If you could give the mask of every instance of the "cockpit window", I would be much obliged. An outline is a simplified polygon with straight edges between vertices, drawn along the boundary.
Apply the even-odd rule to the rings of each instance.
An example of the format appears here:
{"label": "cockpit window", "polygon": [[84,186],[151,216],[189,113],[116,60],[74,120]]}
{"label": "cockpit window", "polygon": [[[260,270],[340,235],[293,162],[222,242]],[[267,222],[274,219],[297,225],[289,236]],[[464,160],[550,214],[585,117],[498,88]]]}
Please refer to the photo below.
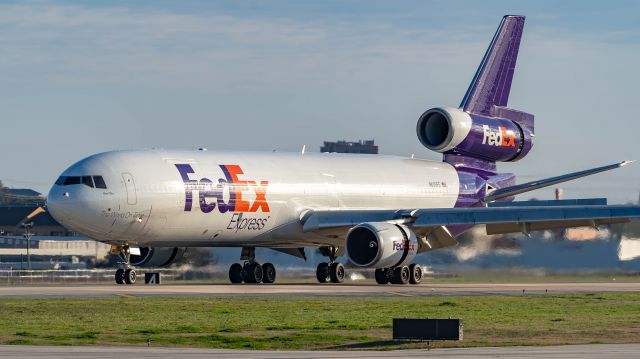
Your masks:
{"label": "cockpit window", "polygon": [[93,181],[91,176],[82,176],[81,180],[83,184],[89,187],[93,188],[94,186]]}
{"label": "cockpit window", "polygon": [[79,176],[68,176],[64,179],[63,184],[65,186],[79,184],[81,183],[81,180]]}
{"label": "cockpit window", "polygon": [[105,189],[107,188],[106,184],[104,181],[102,176],[93,176],[93,179],[95,183],[95,186],[96,188]]}
{"label": "cockpit window", "polygon": [[106,184],[102,176],[61,176],[56,180],[55,184],[63,186],[73,185],[77,185],[82,184],[92,188],[107,189]]}

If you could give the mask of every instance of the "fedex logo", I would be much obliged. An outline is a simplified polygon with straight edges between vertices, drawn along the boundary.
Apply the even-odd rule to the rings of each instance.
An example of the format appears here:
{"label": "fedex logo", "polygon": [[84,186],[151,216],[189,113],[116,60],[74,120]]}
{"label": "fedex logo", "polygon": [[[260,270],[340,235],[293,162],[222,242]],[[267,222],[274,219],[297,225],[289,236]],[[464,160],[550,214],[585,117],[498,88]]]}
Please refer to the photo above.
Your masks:
{"label": "fedex logo", "polygon": [[506,127],[499,127],[497,132],[492,131],[488,125],[483,125],[483,139],[482,144],[486,144],[494,146],[505,147],[516,147],[515,142],[515,136],[513,131],[508,131]]}
{"label": "fedex logo", "polygon": [[411,252],[415,250],[415,244],[408,241],[399,242],[397,241],[393,241],[393,250],[398,251],[403,251],[407,250]]}
{"label": "fedex logo", "polygon": [[[193,206],[194,192],[197,192],[199,206],[202,213],[208,213],[213,211],[217,206],[219,213],[234,212],[270,212],[269,205],[266,199],[266,193],[268,185],[268,181],[257,181],[242,179],[239,177],[244,174],[240,166],[236,165],[219,165],[225,177],[220,178],[215,182],[207,178],[202,178],[199,180],[189,178],[189,175],[195,173],[190,164],[175,164],[176,167],[184,183],[185,193],[185,204],[184,211],[191,211]],[[228,202],[225,202],[224,196],[225,190],[228,190],[229,196]],[[250,200],[251,194],[255,195],[253,201]]]}

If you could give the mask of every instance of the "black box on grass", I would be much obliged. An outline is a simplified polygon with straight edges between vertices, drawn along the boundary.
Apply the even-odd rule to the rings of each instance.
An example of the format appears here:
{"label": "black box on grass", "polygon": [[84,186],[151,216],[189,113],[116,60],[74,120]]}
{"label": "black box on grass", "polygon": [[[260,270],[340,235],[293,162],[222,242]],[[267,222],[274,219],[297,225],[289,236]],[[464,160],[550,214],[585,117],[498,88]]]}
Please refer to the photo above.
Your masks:
{"label": "black box on grass", "polygon": [[393,340],[424,340],[428,341],[435,340],[463,340],[463,324],[461,319],[420,319],[398,318],[393,318]]}

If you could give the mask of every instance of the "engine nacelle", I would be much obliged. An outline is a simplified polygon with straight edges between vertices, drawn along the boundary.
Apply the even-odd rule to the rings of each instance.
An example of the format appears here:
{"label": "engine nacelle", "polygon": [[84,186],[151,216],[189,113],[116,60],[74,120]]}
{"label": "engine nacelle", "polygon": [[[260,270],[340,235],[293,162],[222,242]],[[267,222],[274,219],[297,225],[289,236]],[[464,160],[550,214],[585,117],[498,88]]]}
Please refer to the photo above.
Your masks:
{"label": "engine nacelle", "polygon": [[130,261],[133,266],[144,267],[160,267],[167,266],[183,255],[185,250],[184,248],[166,247],[143,247],[139,248],[139,254],[134,254],[132,249],[130,257]]}
{"label": "engine nacelle", "polygon": [[397,224],[385,222],[365,222],[354,227],[348,232],[346,240],[346,250],[349,258],[355,266],[369,268],[390,268],[407,265],[413,261],[418,249],[418,244],[415,233],[405,226]]}
{"label": "engine nacelle", "polygon": [[[520,125],[517,121],[501,118],[486,117],[474,114],[470,114],[458,108],[432,108],[421,115],[417,124],[417,134],[420,141],[425,147],[437,152],[458,154],[491,161],[498,161],[502,162],[519,160],[525,157],[532,147],[532,128]],[[527,115],[513,110],[507,110],[514,114]]]}

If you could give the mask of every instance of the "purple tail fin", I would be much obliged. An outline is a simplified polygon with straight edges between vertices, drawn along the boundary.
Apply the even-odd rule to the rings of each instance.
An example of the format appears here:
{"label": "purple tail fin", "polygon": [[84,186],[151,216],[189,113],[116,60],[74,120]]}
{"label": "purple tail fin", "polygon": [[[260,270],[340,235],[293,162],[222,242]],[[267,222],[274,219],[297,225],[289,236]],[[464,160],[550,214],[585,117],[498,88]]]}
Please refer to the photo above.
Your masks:
{"label": "purple tail fin", "polygon": [[524,16],[507,15],[503,17],[502,21],[496,32],[463,99],[460,106],[467,113],[493,117],[506,118],[517,122],[521,125],[533,129],[533,116],[522,112],[506,108],[508,100],[514,72],[521,38],[525,20]]}

